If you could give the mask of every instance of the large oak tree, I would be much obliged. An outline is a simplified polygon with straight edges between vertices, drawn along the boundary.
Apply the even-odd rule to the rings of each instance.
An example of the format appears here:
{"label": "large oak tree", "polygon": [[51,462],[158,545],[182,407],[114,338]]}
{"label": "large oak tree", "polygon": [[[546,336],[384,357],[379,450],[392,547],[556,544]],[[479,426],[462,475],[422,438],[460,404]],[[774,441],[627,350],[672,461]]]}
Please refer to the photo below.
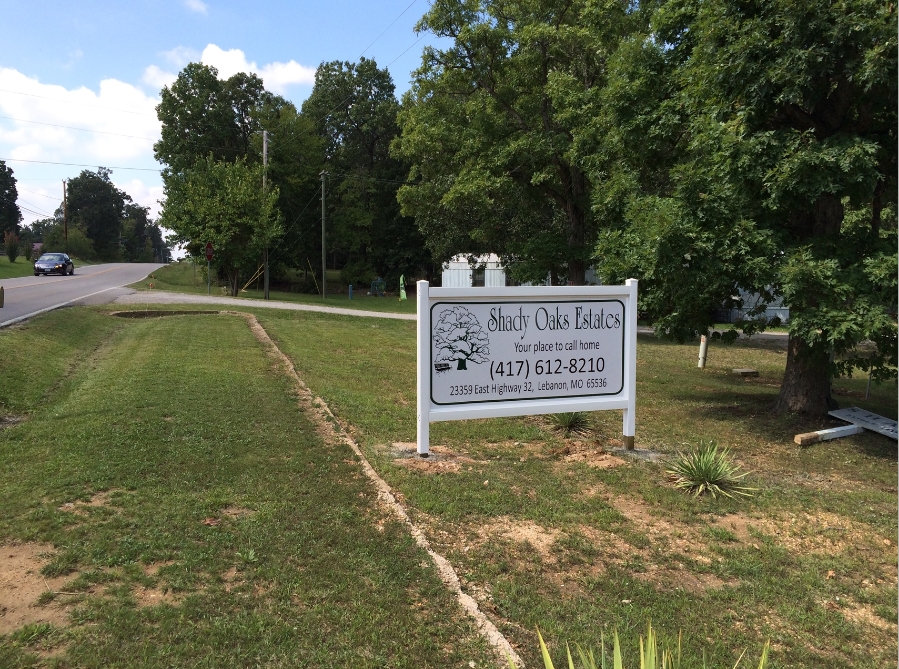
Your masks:
{"label": "large oak tree", "polygon": [[[790,338],[786,369],[777,409],[823,415],[832,405],[831,376],[861,367],[881,379],[896,375],[896,254],[897,86],[895,5],[859,0],[789,0],[670,0],[656,14],[653,33],[642,45],[643,58],[665,62],[661,89],[674,88],[671,98],[686,116],[672,128],[680,136],[680,151],[670,172],[669,189],[653,195],[644,191],[631,198],[621,228],[605,238],[601,246],[611,278],[638,272],[645,305],[655,315],[659,329],[680,339],[705,330],[714,320],[714,307],[739,302],[738,289],[761,294],[760,313],[768,300],[781,296],[790,311]],[[623,77],[637,81],[648,71],[634,58]],[[858,345],[865,340],[875,345],[861,353]]]}
{"label": "large oak tree", "polygon": [[439,261],[459,253],[499,252],[520,278],[545,277],[548,272],[564,275],[572,284],[584,284],[586,268],[590,265],[600,221],[591,208],[591,182],[578,142],[578,132],[593,112],[594,92],[606,85],[608,60],[623,39],[645,20],[639,6],[627,2],[574,0],[436,0],[418,27],[453,41],[447,49],[427,48],[400,117],[403,133],[395,151],[413,164],[409,179],[415,182],[398,192],[404,212],[413,215]]}

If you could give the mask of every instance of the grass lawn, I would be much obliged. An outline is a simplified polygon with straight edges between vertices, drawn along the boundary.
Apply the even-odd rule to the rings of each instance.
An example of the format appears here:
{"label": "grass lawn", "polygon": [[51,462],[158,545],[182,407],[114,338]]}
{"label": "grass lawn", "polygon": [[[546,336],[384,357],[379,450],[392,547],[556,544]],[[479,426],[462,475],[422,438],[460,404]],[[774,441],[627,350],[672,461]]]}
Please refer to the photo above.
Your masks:
{"label": "grass lawn", "polygon": [[[10,263],[8,257],[4,255],[0,255],[0,280],[34,275],[33,274],[33,262],[20,255],[14,263]],[[74,259],[76,271],[80,267],[96,264],[95,262],[85,261]]]}
{"label": "grass lawn", "polygon": [[[417,309],[411,285],[408,299],[402,302],[396,297],[373,297],[366,295],[368,288],[354,290],[353,300],[349,299],[346,287],[339,283],[339,271],[329,271],[329,292],[327,298],[323,300],[321,296],[270,289],[270,299],[305,304],[330,306],[353,309],[414,314]],[[204,272],[206,268],[198,266],[195,273],[193,264],[186,261],[172,263],[153,273],[153,278],[149,277],[130,286],[139,290],[149,290],[152,282],[153,289],[187,293],[206,294],[207,288]],[[240,292],[239,297],[250,299],[263,299],[264,292],[254,286]],[[228,294],[223,287],[213,285],[211,289],[214,295]]]}
{"label": "grass lawn", "polygon": [[[317,429],[286,378],[256,342],[242,318],[220,315],[117,320],[100,309],[63,309],[0,333],[0,462],[0,611],[0,667],[428,667],[496,666],[494,660],[405,528],[383,514],[351,451]],[[759,492],[747,501],[694,499],[677,492],[667,480],[664,463],[620,454],[620,412],[594,413],[590,437],[565,440],[538,417],[433,424],[431,459],[409,458],[415,436],[415,323],[259,309],[256,316],[310,385],[355,436],[376,470],[392,485],[435,549],[452,562],[464,586],[532,667],[541,666],[534,629],[539,626],[560,664],[564,641],[592,646],[618,629],[628,666],[634,666],[638,639],[649,619],[667,640],[684,631],[684,666],[732,667],[743,650],[754,667],[765,639],[773,641],[772,667],[894,667],[897,648],[897,443],[869,433],[800,449],[791,437],[824,426],[818,421],[770,415],[786,356],[772,341],[710,346],[707,369],[696,370],[696,348],[639,337],[637,447],[665,458],[705,437],[729,447]],[[896,418],[896,384],[874,386],[865,402],[866,377],[836,381],[836,399]],[[24,612],[9,585],[39,600]],[[758,368],[758,378],[734,378],[732,367]]]}
{"label": "grass lawn", "polygon": [[381,511],[352,451],[321,436],[296,398],[293,386],[255,340],[243,318],[232,316],[190,316],[149,319],[117,319],[96,309],[62,309],[0,333],[0,480],[0,667],[320,667],[485,667],[493,656],[429,565],[428,558],[403,527]]}
{"label": "grass lawn", "polygon": [[33,263],[25,259],[24,256],[19,256],[14,263],[11,263],[6,255],[0,255],[0,280],[28,276],[33,274]]}
{"label": "grass lawn", "polygon": [[[349,427],[380,474],[399,491],[437,550],[451,559],[468,591],[514,644],[530,667],[541,666],[534,629],[538,625],[557,655],[565,641],[596,646],[616,628],[622,636],[627,664],[635,661],[637,639],[649,620],[670,640],[684,630],[684,666],[701,666],[704,651],[711,667],[732,667],[744,649],[755,667],[764,640],[772,640],[772,667],[894,667],[897,649],[897,444],[871,432],[799,449],[792,436],[826,426],[822,421],[770,414],[785,364],[785,351],[772,341],[710,346],[707,369],[696,369],[696,345],[681,346],[641,336],[638,345],[637,446],[665,458],[705,437],[728,447],[759,492],[747,501],[695,499],[677,492],[667,480],[664,461],[633,459],[619,452],[620,412],[596,413],[590,438],[562,439],[540,417],[433,424],[430,438],[439,457],[424,461],[408,456],[415,433],[415,324],[264,310],[258,318],[296,365],[301,376]],[[873,386],[869,401],[864,400],[866,377],[837,380],[834,394],[842,406],[859,406],[896,419],[896,384]],[[758,378],[737,378],[729,372],[734,367],[753,367],[761,372]]]}

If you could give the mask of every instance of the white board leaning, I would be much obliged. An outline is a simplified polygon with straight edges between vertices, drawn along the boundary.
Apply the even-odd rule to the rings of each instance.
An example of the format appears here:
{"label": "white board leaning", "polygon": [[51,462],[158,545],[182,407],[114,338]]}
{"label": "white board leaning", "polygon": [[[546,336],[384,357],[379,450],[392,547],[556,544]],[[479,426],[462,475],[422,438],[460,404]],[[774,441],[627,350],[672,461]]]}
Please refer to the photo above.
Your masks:
{"label": "white board leaning", "polygon": [[460,288],[430,288],[427,281],[417,281],[417,452],[425,457],[429,452],[429,427],[431,422],[580,411],[623,410],[623,435],[627,448],[634,448],[636,385],[637,280],[630,279],[622,286]]}

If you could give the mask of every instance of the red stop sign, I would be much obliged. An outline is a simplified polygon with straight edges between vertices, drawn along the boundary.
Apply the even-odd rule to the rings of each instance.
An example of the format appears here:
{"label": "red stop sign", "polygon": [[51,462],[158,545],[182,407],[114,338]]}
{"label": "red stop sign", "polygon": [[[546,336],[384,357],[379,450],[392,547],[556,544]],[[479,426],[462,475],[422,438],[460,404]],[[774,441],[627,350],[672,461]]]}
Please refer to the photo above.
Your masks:
{"label": "red stop sign", "polygon": [[207,242],[206,246],[205,247],[205,255],[207,259],[207,261],[211,261],[213,257],[213,247],[211,243],[212,242]]}

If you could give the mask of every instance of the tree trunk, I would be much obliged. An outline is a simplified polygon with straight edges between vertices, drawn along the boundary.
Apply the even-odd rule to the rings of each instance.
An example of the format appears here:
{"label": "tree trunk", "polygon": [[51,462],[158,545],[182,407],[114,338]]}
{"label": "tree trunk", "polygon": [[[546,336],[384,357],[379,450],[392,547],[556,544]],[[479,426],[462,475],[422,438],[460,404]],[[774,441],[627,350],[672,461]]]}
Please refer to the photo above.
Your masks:
{"label": "tree trunk", "polygon": [[[788,354],[783,382],[775,408],[776,413],[795,412],[813,416],[826,416],[828,411],[837,406],[831,395],[831,370],[830,349],[825,342],[812,345],[791,334],[788,346]],[[825,237],[838,238],[844,216],[844,207],[839,197],[826,193],[819,196],[808,212],[796,220],[801,224],[796,230],[798,237],[806,240]],[[805,308],[813,308],[818,303],[814,295],[804,297]],[[792,317],[800,312],[797,306],[789,305]]]}
{"label": "tree trunk", "polygon": [[826,347],[822,345],[811,347],[804,340],[790,336],[787,361],[782,385],[775,409],[777,413],[794,412],[815,416],[826,416],[828,411],[837,406],[831,395],[831,381],[830,354]]}
{"label": "tree trunk", "polygon": [[586,263],[576,256],[583,254],[586,241],[586,217],[584,211],[574,202],[568,202],[567,215],[569,226],[569,237],[568,244],[573,256],[568,259],[568,278],[570,285],[581,286],[585,284]]}

